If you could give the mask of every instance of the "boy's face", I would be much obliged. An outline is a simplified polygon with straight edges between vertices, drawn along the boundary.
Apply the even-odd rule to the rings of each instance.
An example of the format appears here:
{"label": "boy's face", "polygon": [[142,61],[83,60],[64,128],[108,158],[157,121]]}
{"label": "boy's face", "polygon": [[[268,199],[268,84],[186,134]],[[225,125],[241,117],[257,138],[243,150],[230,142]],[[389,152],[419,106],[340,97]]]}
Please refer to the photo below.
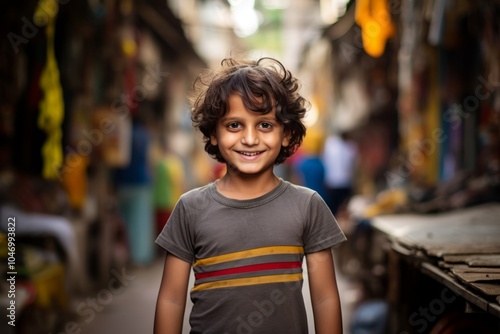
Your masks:
{"label": "boy's face", "polygon": [[282,146],[287,146],[289,142],[288,138],[284,133],[284,126],[277,121],[274,110],[266,114],[250,111],[246,109],[241,98],[238,94],[232,94],[228,101],[228,113],[218,121],[215,135],[212,135],[210,141],[213,146],[217,145],[222,156],[228,164],[228,170],[235,170],[245,174],[259,174],[268,172],[272,172],[274,164]]}

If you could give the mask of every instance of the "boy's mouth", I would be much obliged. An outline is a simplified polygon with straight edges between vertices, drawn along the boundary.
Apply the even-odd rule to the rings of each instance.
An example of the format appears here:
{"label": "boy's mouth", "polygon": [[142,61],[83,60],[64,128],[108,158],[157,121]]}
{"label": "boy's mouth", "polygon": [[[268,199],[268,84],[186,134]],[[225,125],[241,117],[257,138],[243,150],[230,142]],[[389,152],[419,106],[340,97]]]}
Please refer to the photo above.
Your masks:
{"label": "boy's mouth", "polygon": [[262,151],[249,152],[247,151],[238,151],[238,153],[246,156],[253,157],[251,156],[256,156],[262,153]]}

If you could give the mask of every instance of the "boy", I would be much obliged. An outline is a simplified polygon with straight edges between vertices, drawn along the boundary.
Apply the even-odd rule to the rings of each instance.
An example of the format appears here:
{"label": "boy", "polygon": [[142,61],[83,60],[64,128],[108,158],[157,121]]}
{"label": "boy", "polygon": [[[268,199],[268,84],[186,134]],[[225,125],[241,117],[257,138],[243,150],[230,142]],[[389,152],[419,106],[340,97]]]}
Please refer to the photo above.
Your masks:
{"label": "boy", "polygon": [[305,254],[308,267],[310,289],[316,333],[341,333],[342,329],[340,305],[331,251],[331,247],[346,239],[327,206],[317,193],[307,188],[294,185],[275,176],[273,167],[290,157],[301,143],[306,131],[302,121],[307,101],[298,94],[299,83],[280,62],[271,58],[263,58],[257,61],[240,61],[230,58],[222,61],[220,69],[199,78],[195,83],[195,96],[192,117],[193,123],[203,134],[207,153],[227,166],[227,173],[218,180],[181,196],[168,222],[156,242],[167,251],[155,315],[155,334],[181,333],[190,268],[195,272],[195,283],[190,295],[194,305],[190,316],[191,333],[212,333],[216,334],[243,333],[303,334],[309,332],[302,292],[302,261]]}

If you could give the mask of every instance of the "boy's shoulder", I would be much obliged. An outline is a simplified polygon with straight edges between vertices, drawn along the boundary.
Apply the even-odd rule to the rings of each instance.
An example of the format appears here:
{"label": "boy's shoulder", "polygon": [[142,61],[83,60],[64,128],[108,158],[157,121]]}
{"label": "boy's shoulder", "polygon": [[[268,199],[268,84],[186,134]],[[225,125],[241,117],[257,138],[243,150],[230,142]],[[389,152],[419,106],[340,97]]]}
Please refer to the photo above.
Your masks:
{"label": "boy's shoulder", "polygon": [[300,198],[309,198],[313,196],[313,195],[317,193],[316,191],[307,187],[300,185],[287,181],[282,181],[288,183],[288,185],[287,189],[290,194],[295,197]]}
{"label": "boy's shoulder", "polygon": [[289,181],[284,181],[282,182],[288,183],[288,187],[293,191],[306,194],[312,194],[316,192],[313,189],[309,188],[308,187],[293,183]]}
{"label": "boy's shoulder", "polygon": [[184,203],[195,204],[201,205],[206,202],[210,195],[210,188],[213,187],[213,183],[211,183],[195,188],[194,188],[184,193],[180,196],[179,201]]}

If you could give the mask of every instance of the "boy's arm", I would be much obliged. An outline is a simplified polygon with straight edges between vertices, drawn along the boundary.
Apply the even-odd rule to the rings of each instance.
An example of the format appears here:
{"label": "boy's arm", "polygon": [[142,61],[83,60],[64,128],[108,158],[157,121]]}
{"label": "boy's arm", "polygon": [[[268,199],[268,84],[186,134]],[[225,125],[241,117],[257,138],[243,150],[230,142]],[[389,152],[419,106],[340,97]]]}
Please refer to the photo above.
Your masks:
{"label": "boy's arm", "polygon": [[163,274],[157,299],[154,326],[154,334],[180,334],[182,330],[189,276],[191,265],[187,262],[167,253],[165,260]]}
{"label": "boy's arm", "polygon": [[314,317],[315,328],[317,334],[338,334],[342,333],[342,321],[340,301],[335,274],[333,259],[331,249],[326,249],[318,252],[307,254],[306,258],[307,264],[311,299]]}

